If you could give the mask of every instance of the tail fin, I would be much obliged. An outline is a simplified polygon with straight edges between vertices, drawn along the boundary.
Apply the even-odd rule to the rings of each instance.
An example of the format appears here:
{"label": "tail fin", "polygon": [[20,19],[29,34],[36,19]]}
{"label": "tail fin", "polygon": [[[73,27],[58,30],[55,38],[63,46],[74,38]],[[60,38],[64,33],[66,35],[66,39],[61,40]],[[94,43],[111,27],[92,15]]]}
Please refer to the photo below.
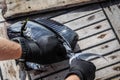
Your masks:
{"label": "tail fin", "polygon": [[76,54],[72,56],[69,61],[69,64],[71,64],[71,61],[74,59],[81,59],[87,61],[88,61],[96,57],[99,57],[105,59],[107,62],[108,60],[103,56],[98,54],[90,53],[74,53]]}

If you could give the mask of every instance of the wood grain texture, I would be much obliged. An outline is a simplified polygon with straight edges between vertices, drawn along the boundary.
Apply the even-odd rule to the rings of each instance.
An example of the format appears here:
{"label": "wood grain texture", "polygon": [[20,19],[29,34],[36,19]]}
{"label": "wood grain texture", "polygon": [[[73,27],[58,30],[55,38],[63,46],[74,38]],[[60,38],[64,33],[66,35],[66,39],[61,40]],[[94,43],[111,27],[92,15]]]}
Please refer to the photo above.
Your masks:
{"label": "wood grain texture", "polygon": [[[109,78],[112,76],[115,76],[120,74],[120,61],[119,63],[106,68],[100,70],[96,72],[96,79],[94,80],[105,80]],[[109,79],[109,80],[110,80],[111,79]]]}
{"label": "wood grain texture", "polygon": [[77,10],[74,10],[65,14],[60,15],[53,18],[52,19],[61,23],[66,23],[77,18],[83,17],[87,15],[92,14],[96,12],[101,10],[102,8],[98,5],[100,4],[92,4],[94,5],[85,6],[78,8],[75,9]]}
{"label": "wood grain texture", "polygon": [[53,75],[43,78],[42,80],[64,80],[65,77],[69,71],[70,70],[65,70],[63,71],[62,71]]}
{"label": "wood grain texture", "polygon": [[0,61],[0,67],[2,71],[1,70],[2,74],[3,80],[7,80],[5,79],[10,80],[20,80],[19,75],[18,67],[16,65],[14,60],[10,60],[8,61]]}
{"label": "wood grain texture", "polygon": [[103,3],[102,6],[107,16],[110,21],[110,22],[112,25],[120,41],[120,21],[119,23],[120,19],[120,0],[110,0],[106,3]]}
{"label": "wood grain texture", "polygon": [[102,0],[6,0],[7,7],[7,11],[4,16],[6,18],[10,18],[26,15],[37,13],[42,12],[49,11],[57,9],[66,8],[74,6],[86,4],[95,2],[104,1]]}
{"label": "wood grain texture", "polygon": [[0,22],[6,21],[5,20],[3,17],[2,13],[2,9],[0,9]]}
{"label": "wood grain texture", "polygon": [[68,60],[64,60],[66,61],[63,61],[49,65],[48,66],[47,68],[46,66],[46,71],[42,72],[40,71],[30,71],[30,73],[32,80],[36,79],[50,75],[54,73],[55,72],[59,72],[61,70],[69,67],[69,63]]}
{"label": "wood grain texture", "polygon": [[80,40],[93,35],[101,32],[111,28],[107,20],[100,22],[90,26],[84,28],[76,31],[79,36],[79,38]]}
{"label": "wood grain texture", "polygon": [[120,75],[117,76],[119,77],[114,77],[110,79],[112,80],[120,80]]}
{"label": "wood grain texture", "polygon": [[90,47],[95,45],[100,44],[107,41],[115,38],[115,36],[112,30],[111,30],[104,32],[91,37],[84,40],[80,40],[78,43],[80,46],[81,51],[82,50]]}
{"label": "wood grain texture", "polygon": [[110,53],[120,49],[120,46],[118,41],[117,40],[113,40],[115,41],[108,42],[95,47],[88,49],[84,51],[81,52],[86,53],[95,53],[101,55],[109,54]]}
{"label": "wood grain texture", "polygon": [[82,18],[77,19],[73,21],[66,23],[65,25],[69,27],[74,30],[81,28],[85,26],[87,26],[102,20],[106,19],[106,18],[103,12],[101,11],[84,17]]}
{"label": "wood grain texture", "polygon": [[[93,60],[91,62],[93,62],[95,64],[98,71],[105,68],[105,67],[108,67],[111,66],[112,64],[118,63],[120,61],[120,51],[114,52],[113,54],[109,54],[110,55],[104,56],[106,58],[106,60],[101,58],[98,58],[98,59]],[[107,61],[106,61],[107,60]]]}

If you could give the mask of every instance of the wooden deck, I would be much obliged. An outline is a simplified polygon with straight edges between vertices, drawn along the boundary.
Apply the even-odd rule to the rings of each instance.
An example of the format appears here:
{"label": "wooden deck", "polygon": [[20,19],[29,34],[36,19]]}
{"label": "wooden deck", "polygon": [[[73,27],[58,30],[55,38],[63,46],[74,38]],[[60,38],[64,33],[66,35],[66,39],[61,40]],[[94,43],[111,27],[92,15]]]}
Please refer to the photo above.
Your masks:
{"label": "wooden deck", "polygon": [[[120,1],[118,0],[110,0],[103,3],[98,3],[82,6],[75,7],[71,8],[65,10],[55,11],[49,13],[33,15],[29,16],[20,18],[21,19],[14,19],[6,21],[4,19],[1,15],[0,18],[0,36],[8,38],[6,36],[5,26],[6,27],[7,27],[18,20],[22,20],[27,18],[28,17],[31,19],[34,19],[38,17],[44,18],[48,18],[59,22],[69,27],[77,32],[79,36],[79,40],[75,50],[75,52],[83,51],[81,52],[86,53],[94,53],[99,54],[104,56],[108,61],[103,60],[105,59],[100,58],[96,58],[92,60],[91,60],[96,66],[97,67],[96,76],[95,80],[120,80]],[[68,62],[68,60],[65,61],[49,65],[47,68],[47,71],[43,72],[37,71],[30,71],[29,73],[31,77],[32,80],[57,80],[64,80],[64,77],[68,71],[69,67]],[[0,62],[1,65],[0,66],[1,70],[0,71],[1,78],[0,80],[19,80],[18,72],[14,62],[10,63],[12,61],[7,61],[9,65],[6,64],[6,60],[5,62]]]}

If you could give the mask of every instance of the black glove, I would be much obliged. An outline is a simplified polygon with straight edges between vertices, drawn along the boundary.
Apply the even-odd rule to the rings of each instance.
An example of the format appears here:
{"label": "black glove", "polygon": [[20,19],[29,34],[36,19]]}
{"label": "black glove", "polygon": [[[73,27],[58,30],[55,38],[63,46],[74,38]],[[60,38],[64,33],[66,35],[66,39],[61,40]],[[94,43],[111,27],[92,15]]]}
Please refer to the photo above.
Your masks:
{"label": "black glove", "polygon": [[67,74],[66,78],[72,74],[76,74],[80,79],[81,80],[94,80],[95,76],[95,74],[96,68],[93,63],[89,62],[79,59],[73,59],[70,65],[70,69],[68,74]]}
{"label": "black glove", "polygon": [[22,49],[22,53],[23,51],[21,58],[18,60],[25,60],[23,61],[33,62],[41,64],[49,64],[61,61],[65,59],[66,57],[66,52],[65,48],[60,44],[60,42],[53,36],[46,37],[48,36],[44,37],[41,37],[41,39],[39,43],[42,43],[38,45],[37,42],[34,41],[28,38],[18,37],[11,39],[16,42],[17,42],[21,45]]}

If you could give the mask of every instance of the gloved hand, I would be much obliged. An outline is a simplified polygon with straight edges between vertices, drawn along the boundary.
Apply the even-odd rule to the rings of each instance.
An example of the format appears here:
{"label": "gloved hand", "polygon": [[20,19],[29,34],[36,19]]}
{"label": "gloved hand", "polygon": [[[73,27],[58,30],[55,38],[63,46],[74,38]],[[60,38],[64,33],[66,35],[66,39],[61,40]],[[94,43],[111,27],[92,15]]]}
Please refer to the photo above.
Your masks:
{"label": "gloved hand", "polygon": [[28,38],[20,37],[13,38],[12,40],[19,43],[20,44],[22,48],[22,53],[23,51],[21,58],[18,60],[25,60],[25,61],[37,63],[42,64],[49,64],[61,61],[65,59],[66,57],[66,51],[65,49],[60,43],[57,39],[56,37],[52,36],[44,36],[40,38],[40,42],[38,43],[42,43],[38,45],[37,42],[34,41]]}
{"label": "gloved hand", "polygon": [[96,67],[95,67],[93,63],[79,59],[75,59],[77,58],[73,59],[70,65],[70,69],[68,74],[67,74],[66,78],[72,74],[73,74],[77,75],[80,79],[81,80],[94,80],[95,76]]}

